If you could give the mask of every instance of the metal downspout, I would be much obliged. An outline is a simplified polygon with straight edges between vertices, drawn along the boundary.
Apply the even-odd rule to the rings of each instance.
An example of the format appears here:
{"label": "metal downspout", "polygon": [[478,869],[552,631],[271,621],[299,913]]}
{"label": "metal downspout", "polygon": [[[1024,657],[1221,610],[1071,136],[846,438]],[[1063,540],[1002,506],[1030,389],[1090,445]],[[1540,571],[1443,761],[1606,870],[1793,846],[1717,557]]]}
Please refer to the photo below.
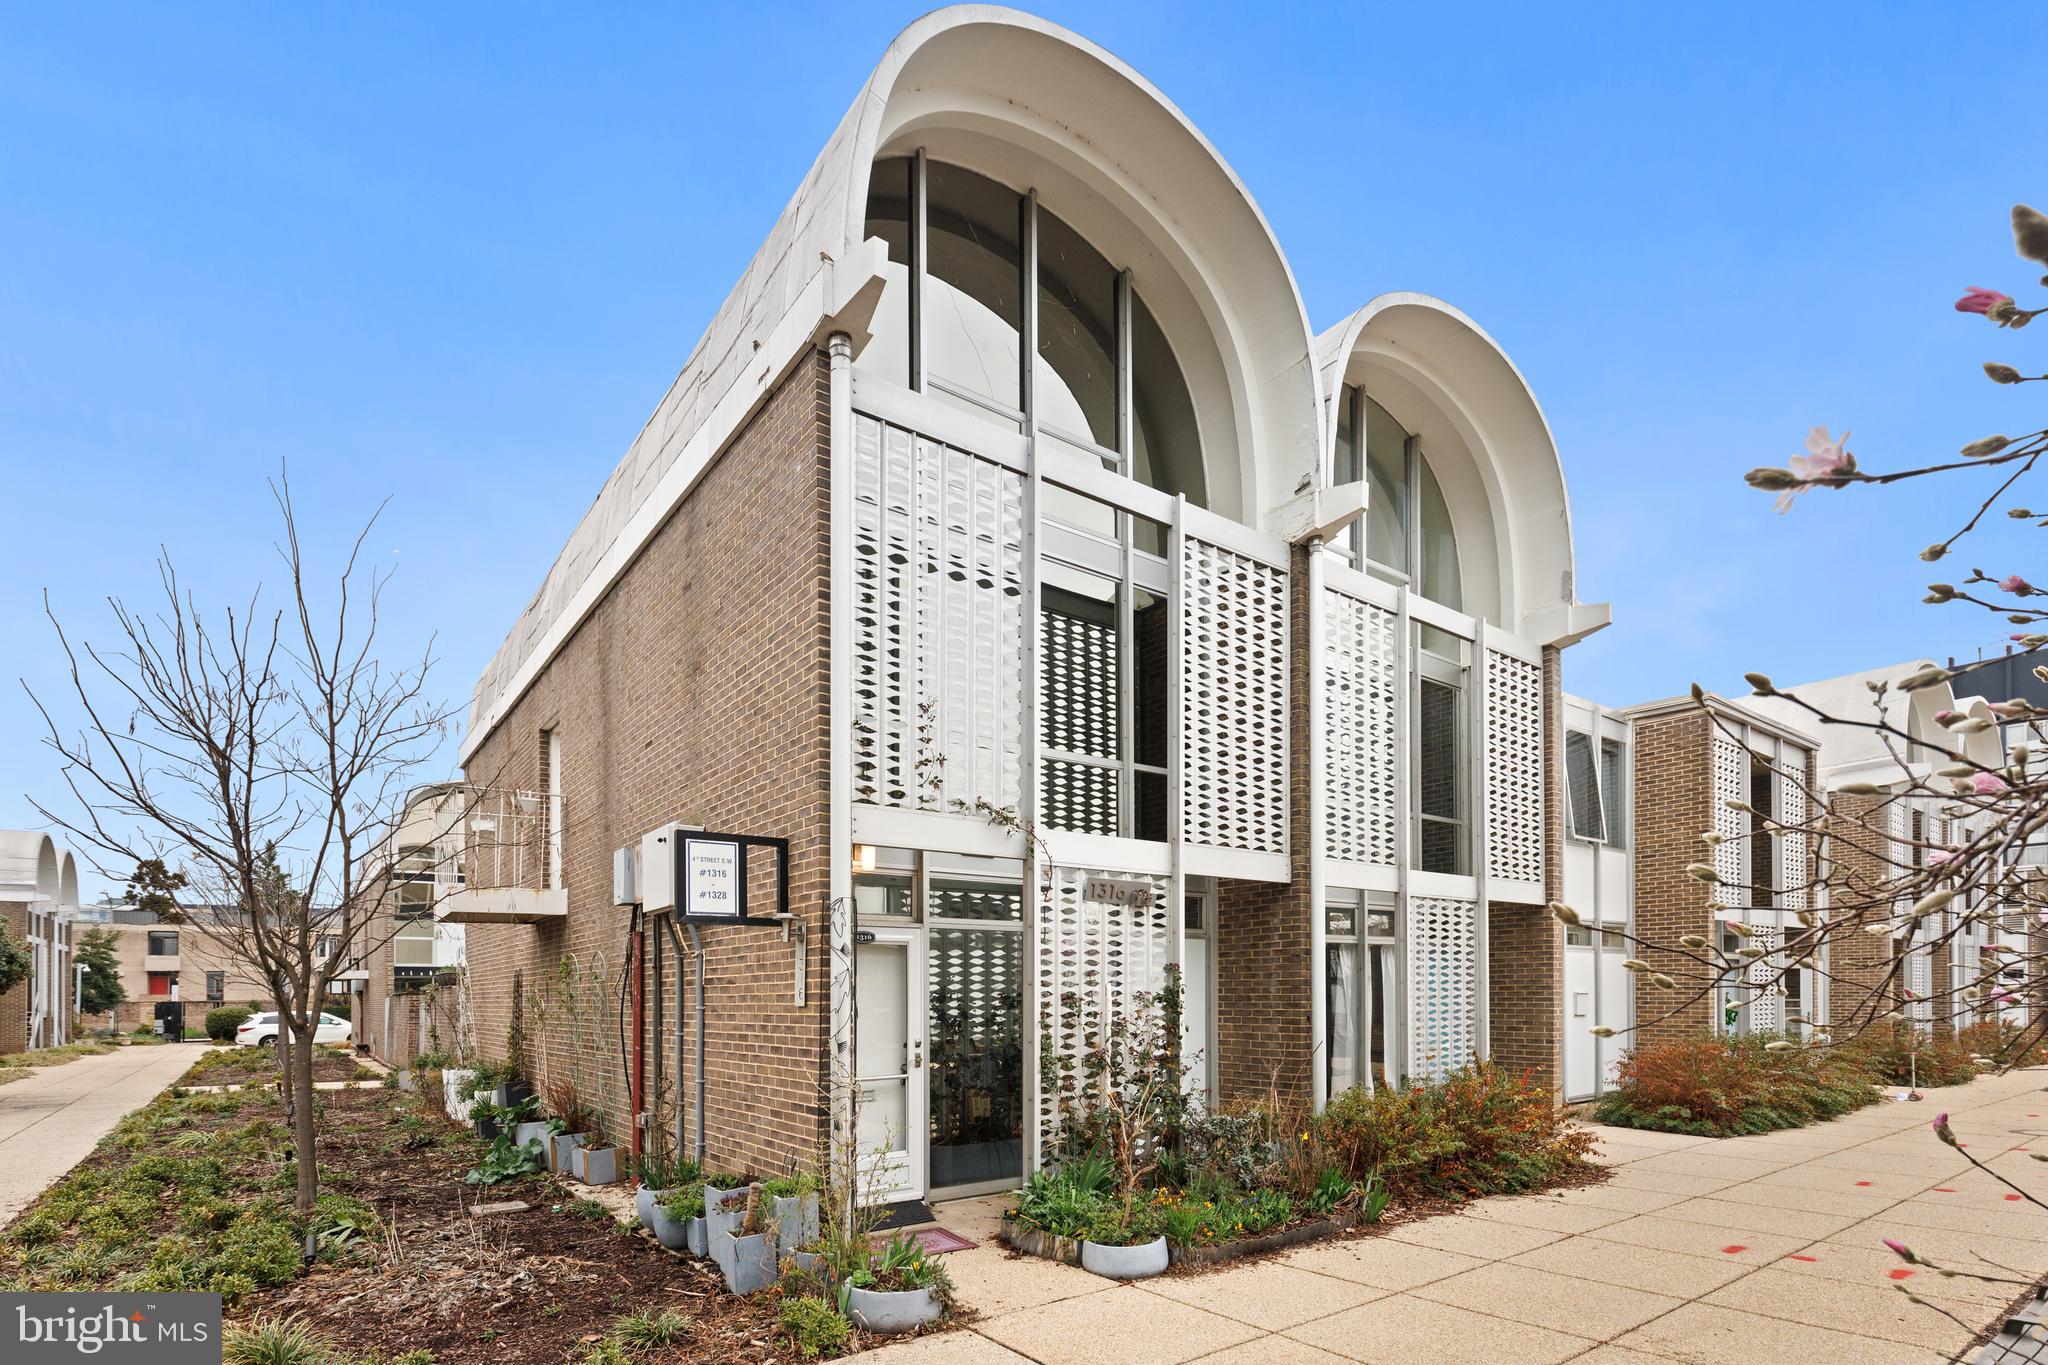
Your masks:
{"label": "metal downspout", "polygon": [[853,675],[853,422],[850,336],[836,331],[828,339],[828,590],[828,870],[825,924],[827,971],[827,1031],[820,1060],[829,1108],[829,1151],[851,1151],[858,1090],[855,1057],[855,914],[853,910],[851,802]]}

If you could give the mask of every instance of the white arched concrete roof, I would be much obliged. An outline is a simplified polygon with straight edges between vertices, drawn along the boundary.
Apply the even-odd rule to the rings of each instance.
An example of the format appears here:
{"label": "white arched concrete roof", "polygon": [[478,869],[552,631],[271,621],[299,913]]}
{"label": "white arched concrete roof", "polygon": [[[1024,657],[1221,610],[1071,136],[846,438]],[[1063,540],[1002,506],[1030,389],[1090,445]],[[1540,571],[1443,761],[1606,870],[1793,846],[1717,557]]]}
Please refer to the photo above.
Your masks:
{"label": "white arched concrete roof", "polygon": [[[807,341],[829,324],[861,332],[867,319],[859,300],[881,258],[863,247],[869,170],[875,157],[917,146],[1013,184],[1024,176],[1046,203],[1132,275],[1175,347],[1198,403],[1213,509],[1256,527],[1317,475],[1325,447],[1313,338],[1295,281],[1267,221],[1233,170],[1172,102],[1116,56],[1056,24],[999,6],[961,5],[933,11],[905,27],[886,51],[664,398],[589,509],[477,685],[462,754],[466,760],[662,518],[643,511],[658,492],[675,492],[671,467],[709,459],[730,431],[731,400],[780,373],[791,332]],[[1206,351],[1189,344],[1197,324],[1212,344]]]}
{"label": "white arched concrete roof", "polygon": [[[1570,508],[1562,464],[1547,420],[1522,374],[1490,335],[1456,307],[1428,295],[1399,291],[1377,297],[1318,338],[1325,403],[1332,402],[1344,382],[1365,382],[1369,393],[1399,395],[1385,406],[1418,436],[1447,497],[1460,544],[1468,609],[1540,643],[1569,642],[1607,623],[1606,609],[1577,603]],[[1334,455],[1334,424],[1326,419],[1325,470]]]}
{"label": "white arched concrete roof", "polygon": [[57,901],[60,908],[75,909],[80,907],[80,884],[76,860],[71,850],[67,849],[61,853]]}
{"label": "white arched concrete roof", "polygon": [[[2000,765],[2001,747],[1995,729],[1957,735],[1936,718],[1945,710],[1990,716],[1983,698],[1957,697],[1948,681],[1906,692],[1897,684],[1919,672],[1940,667],[1936,659],[1920,658],[1874,669],[1780,688],[1828,714],[1853,723],[1881,719],[1906,733],[1912,743],[1904,758],[1920,770],[1947,765],[1941,751],[1954,752],[1988,768]],[[1903,778],[1898,759],[1883,737],[1861,725],[1818,720],[1802,708],[1780,697],[1751,697],[1744,704],[1764,713],[1801,723],[1821,737],[1821,776],[1827,782],[1868,781],[1886,784]],[[1870,688],[1876,683],[1886,684],[1881,695]]]}
{"label": "white arched concrete roof", "polygon": [[34,831],[0,830],[0,901],[58,900],[63,886],[62,865],[54,842],[48,834]]}

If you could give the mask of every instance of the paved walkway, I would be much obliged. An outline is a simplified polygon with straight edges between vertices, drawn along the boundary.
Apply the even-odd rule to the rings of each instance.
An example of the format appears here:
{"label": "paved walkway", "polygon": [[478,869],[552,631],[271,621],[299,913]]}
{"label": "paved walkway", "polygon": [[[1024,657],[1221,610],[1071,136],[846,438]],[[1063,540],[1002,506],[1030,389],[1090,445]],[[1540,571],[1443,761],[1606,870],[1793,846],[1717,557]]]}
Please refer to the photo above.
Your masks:
{"label": "paved walkway", "polygon": [[[2048,1272],[2048,1213],[2019,1201],[1932,1136],[1927,1123],[1944,1108],[1969,1152],[2033,1191],[2048,1191],[2048,1166],[2031,1160],[2029,1149],[2048,1152],[2048,1071],[2031,1070],[1932,1093],[1928,1103],[1883,1103],[1819,1127],[1717,1141],[1599,1127],[1601,1160],[1617,1168],[1610,1182],[1559,1194],[1485,1199],[1463,1212],[1402,1225],[1381,1236],[1318,1244],[1225,1272],[1120,1285],[1044,1260],[1007,1257],[993,1239],[999,1198],[940,1206],[942,1224],[982,1244],[945,1258],[963,1300],[984,1315],[974,1327],[861,1355],[876,1365],[1002,1362],[1287,1362],[1483,1360],[1503,1364],[1576,1360],[1592,1365],[1805,1361],[1844,1365],[1940,1361],[1957,1351],[2018,1292],[1908,1269],[1880,1243],[1887,1235],[1953,1267],[1992,1257],[2033,1277]],[[1911,1303],[1902,1285],[1956,1316]]]}
{"label": "paved walkway", "polygon": [[122,1047],[113,1052],[37,1069],[34,1075],[0,1086],[0,1226],[6,1223],[87,1154],[122,1117],[140,1107],[182,1075],[201,1055],[203,1045],[171,1043]]}

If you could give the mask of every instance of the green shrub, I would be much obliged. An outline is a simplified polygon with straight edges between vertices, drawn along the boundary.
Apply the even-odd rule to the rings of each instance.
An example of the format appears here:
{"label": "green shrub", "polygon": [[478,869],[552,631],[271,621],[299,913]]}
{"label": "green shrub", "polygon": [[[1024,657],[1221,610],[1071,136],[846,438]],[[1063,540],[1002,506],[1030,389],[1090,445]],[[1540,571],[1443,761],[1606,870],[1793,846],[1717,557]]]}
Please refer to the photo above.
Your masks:
{"label": "green shrub", "polygon": [[1964,1083],[1974,1078],[1979,1071],[1972,1058],[1971,1045],[1950,1035],[1925,1031],[1910,1022],[1899,1021],[1874,1024],[1843,1045],[1841,1051],[1854,1058],[1881,1083],[1899,1086],[1939,1087]]}
{"label": "green shrub", "polygon": [[843,1350],[850,1336],[850,1323],[832,1304],[819,1297],[806,1295],[786,1299],[781,1306],[777,1322],[789,1336],[792,1347],[805,1359],[832,1358]]}
{"label": "green shrub", "polygon": [[1426,1194],[1458,1199],[1539,1188],[1582,1170],[1594,1138],[1566,1120],[1545,1087],[1482,1060],[1452,1073],[1437,1083],[1350,1089],[1331,1100],[1320,1123],[1320,1140],[1330,1159],[1355,1181],[1377,1175],[1391,1195]]}
{"label": "green shrub", "polygon": [[208,1011],[204,1020],[206,1035],[215,1041],[232,1042],[240,1026],[252,1016],[252,1011],[240,1006],[227,1006]]}
{"label": "green shrub", "polygon": [[327,1365],[338,1358],[335,1350],[294,1315],[254,1321],[248,1324],[229,1323],[222,1334],[222,1365]]}
{"label": "green shrub", "polygon": [[1617,1084],[1597,1101],[1594,1115],[1603,1123],[1704,1136],[1726,1136],[1767,1132],[1828,1119],[1875,1101],[1869,1055],[1858,1050],[1799,1046],[1789,1050],[1772,1050],[1769,1035],[1736,1037],[1699,1037],[1646,1045],[1625,1054],[1617,1067]]}

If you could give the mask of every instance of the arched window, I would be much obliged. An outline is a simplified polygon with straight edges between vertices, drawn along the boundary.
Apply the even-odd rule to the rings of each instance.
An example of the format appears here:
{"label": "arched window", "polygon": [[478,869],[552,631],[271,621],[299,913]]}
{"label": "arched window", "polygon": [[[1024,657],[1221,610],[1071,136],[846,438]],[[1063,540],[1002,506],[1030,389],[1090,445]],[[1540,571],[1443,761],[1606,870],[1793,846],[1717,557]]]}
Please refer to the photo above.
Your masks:
{"label": "arched window", "polygon": [[1028,424],[1146,485],[1206,506],[1206,485],[1194,401],[1171,344],[1129,277],[1032,194],[1018,192],[974,171],[918,156],[879,159],[872,170],[865,231],[888,244],[884,291],[858,364],[872,373],[1020,428]]}
{"label": "arched window", "polygon": [[[1463,611],[1463,592],[1456,535],[1446,498],[1417,441],[1387,410],[1356,385],[1346,384],[1341,388],[1337,417],[1334,478],[1339,484],[1364,479],[1368,484],[1368,509],[1362,525],[1353,525],[1339,549],[1353,558],[1407,580],[1423,598]],[[1365,432],[1363,469],[1360,460],[1358,433]]]}

